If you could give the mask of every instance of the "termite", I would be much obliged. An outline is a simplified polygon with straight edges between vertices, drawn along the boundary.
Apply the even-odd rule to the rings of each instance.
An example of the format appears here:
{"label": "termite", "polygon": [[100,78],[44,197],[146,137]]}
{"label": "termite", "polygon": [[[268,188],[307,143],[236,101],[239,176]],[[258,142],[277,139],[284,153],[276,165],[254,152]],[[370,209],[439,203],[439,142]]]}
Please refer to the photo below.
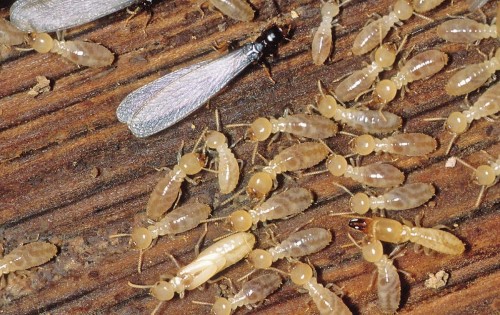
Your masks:
{"label": "termite", "polygon": [[335,94],[341,102],[346,102],[354,100],[369,89],[382,71],[391,67],[394,63],[396,58],[397,52],[392,45],[384,44],[375,50],[374,59],[371,64],[361,69],[354,72],[344,79],[340,83],[334,90]]}
{"label": "termite", "polygon": [[461,159],[456,158],[457,161],[474,171],[474,176],[477,184],[481,186],[481,189],[475,204],[476,209],[479,206],[484,195],[485,190],[490,187],[494,185],[498,182],[500,174],[500,156],[496,160],[492,159],[489,163],[489,165],[481,165],[475,168]]}
{"label": "termite", "polygon": [[329,152],[327,147],[323,143],[315,142],[303,142],[292,146],[283,150],[274,157],[263,170],[254,174],[250,179],[247,185],[246,191],[251,198],[258,199],[264,198],[273,188],[277,175],[289,171],[298,171],[312,167],[319,163],[327,157]]}
{"label": "termite", "polygon": [[367,134],[358,136],[350,141],[349,145],[353,153],[363,156],[369,155],[373,152],[381,153],[382,152],[406,156],[423,156],[433,152],[437,146],[437,142],[433,137],[420,133],[400,133],[381,139],[379,139]]}
{"label": "termite", "polygon": [[368,110],[361,110],[353,108],[347,108],[342,104],[338,104],[335,98],[331,95],[325,95],[322,90],[320,82],[318,80],[318,87],[320,92],[320,96],[317,107],[318,112],[322,115],[328,118],[332,118],[362,132],[376,134],[380,134],[389,133],[398,130],[402,125],[402,121],[401,117],[386,111]]}
{"label": "termite", "polygon": [[474,91],[479,88],[489,80],[494,75],[496,71],[500,70],[500,49],[497,49],[495,55],[488,60],[481,63],[468,65],[464,68],[453,75],[448,81],[445,87],[446,92],[450,95],[457,96],[467,94]]}
{"label": "termite", "polygon": [[159,221],[146,227],[136,227],[133,229],[131,234],[119,234],[109,236],[112,238],[116,237],[129,236],[139,250],[140,250],[138,268],[138,272],[141,273],[141,264],[143,251],[151,247],[152,241],[156,239],[160,236],[169,235],[176,235],[191,230],[198,226],[201,222],[209,217],[211,210],[210,206],[202,203],[194,202],[196,203],[187,204],[173,210],[167,214]]}
{"label": "termite", "polygon": [[43,242],[33,242],[31,243],[22,245],[16,248],[2,258],[0,260],[0,278],[3,278],[3,275],[17,271],[30,269],[30,268],[44,264],[53,258],[57,253],[57,247],[51,243]]}
{"label": "termite", "polygon": [[228,16],[233,19],[240,21],[249,21],[253,20],[254,16],[254,12],[252,8],[246,1],[242,0],[209,0],[209,4],[219,10],[223,14]]}
{"label": "termite", "polygon": [[290,277],[293,283],[308,291],[308,292],[318,309],[321,315],[329,315],[333,314],[340,315],[348,315],[352,314],[345,304],[343,303],[342,299],[319,283],[318,283],[315,275],[313,275],[313,270],[309,265],[302,263],[298,263],[291,269]]}
{"label": "termite", "polygon": [[19,30],[13,25],[8,21],[4,19],[0,19],[0,45],[10,46],[14,46],[23,44],[25,40],[25,33]]}
{"label": "termite", "polygon": [[412,4],[415,11],[416,12],[420,13],[424,13],[430,11],[440,5],[445,0],[413,0]]}
{"label": "termite", "polygon": [[436,32],[439,37],[449,42],[471,44],[482,39],[493,38],[498,38],[498,35],[500,27],[500,5],[497,9],[497,18],[496,25],[488,25],[466,18],[453,19],[444,22],[438,26]]}
{"label": "termite", "polygon": [[168,281],[161,280],[152,285],[139,285],[128,283],[130,287],[145,289],[150,289],[150,294],[160,301],[153,313],[157,311],[163,302],[173,299],[175,293],[179,294],[182,299],[186,290],[192,290],[198,287],[207,281],[216,274],[238,262],[251,252],[255,243],[255,236],[250,233],[240,232],[227,237],[218,241],[202,251],[194,261],[178,270],[175,276]]}
{"label": "termite", "polygon": [[334,176],[343,176],[354,180],[360,183],[371,187],[388,188],[399,186],[404,182],[405,178],[404,173],[394,166],[386,163],[378,163],[361,166],[357,166],[349,165],[344,156],[333,154],[328,157],[326,165],[329,172]]}
{"label": "termite", "polygon": [[378,82],[375,87],[374,94],[374,98],[376,102],[380,102],[384,105],[388,103],[394,99],[398,90],[401,90],[402,96],[404,96],[405,90],[405,86],[414,81],[428,78],[439,72],[448,63],[448,55],[438,50],[427,50],[416,55],[406,62],[404,64],[400,69],[397,74],[389,79],[385,79]]}
{"label": "termite", "polygon": [[385,38],[391,28],[396,24],[400,25],[404,21],[408,20],[413,14],[413,8],[406,0],[397,0],[392,10],[389,14],[379,18],[364,26],[362,30],[358,34],[354,40],[352,51],[355,55],[361,55],[371,51]]}
{"label": "termite", "polygon": [[484,92],[470,108],[462,112],[453,112],[446,118],[427,118],[426,121],[445,120],[445,128],[451,132],[453,136],[446,150],[446,156],[449,152],[454,142],[459,135],[467,131],[469,124],[476,120],[496,115],[500,110],[500,82],[497,83]]}
{"label": "termite", "polygon": [[266,250],[260,249],[256,249],[251,252],[248,257],[248,260],[255,268],[264,269],[271,267],[272,263],[280,259],[287,258],[296,258],[306,256],[318,252],[327,246],[332,240],[332,235],[330,231],[322,228],[310,228],[305,230],[301,230],[290,234],[288,238],[275,246]]}
{"label": "termite", "polygon": [[343,189],[351,195],[350,204],[350,210],[361,215],[367,213],[370,209],[375,212],[377,210],[405,210],[419,207],[425,203],[435,195],[435,189],[432,184],[422,183],[412,183],[397,187],[379,196],[370,196],[365,193],[357,192],[359,193],[354,194],[345,187],[339,184],[335,184]]}
{"label": "termite", "polygon": [[181,185],[188,176],[198,174],[203,168],[206,161],[205,154],[195,153],[197,143],[194,147],[192,152],[182,155],[175,167],[167,173],[166,176],[159,181],[152,192],[146,207],[146,213],[149,219],[157,220],[166,212],[170,209],[181,193]]}
{"label": "termite", "polygon": [[465,251],[465,247],[462,241],[452,234],[448,232],[434,228],[426,228],[420,227],[420,218],[417,217],[416,226],[412,226],[411,222],[407,222],[403,224],[395,220],[375,217],[376,218],[357,218],[349,220],[349,226],[366,234],[371,238],[386,242],[398,244],[408,242],[408,241],[423,246],[426,252],[430,249],[442,253],[452,255],[457,255],[461,254]]}

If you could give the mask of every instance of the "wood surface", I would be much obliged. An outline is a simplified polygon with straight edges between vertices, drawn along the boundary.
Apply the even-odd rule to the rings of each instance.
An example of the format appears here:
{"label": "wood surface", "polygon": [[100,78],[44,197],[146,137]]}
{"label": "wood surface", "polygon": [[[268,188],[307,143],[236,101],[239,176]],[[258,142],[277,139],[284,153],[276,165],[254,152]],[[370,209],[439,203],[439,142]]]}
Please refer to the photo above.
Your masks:
{"label": "wood surface", "polygon": [[[313,31],[321,22],[319,1],[250,1],[258,11],[255,21],[248,23],[238,22],[206,9],[203,19],[191,0],[158,1],[152,9],[152,19],[144,30],[149,14],[141,13],[127,23],[128,14],[123,11],[68,31],[65,39],[81,39],[102,43],[118,56],[112,66],[101,69],[80,68],[57,55],[14,51],[0,66],[0,234],[6,254],[22,243],[38,239],[52,241],[60,249],[57,258],[27,274],[9,275],[9,285],[1,291],[0,314],[149,314],[158,303],[147,291],[128,287],[128,281],[140,284],[154,283],[162,273],[175,273],[175,266],[166,254],[171,253],[183,265],[194,259],[193,247],[203,231],[202,227],[172,238],[162,237],[144,255],[143,273],[138,274],[136,269],[138,254],[125,238],[109,240],[108,235],[129,232],[133,226],[145,223],[144,211],[149,194],[164,172],[155,169],[175,164],[181,142],[190,150],[204,127],[215,128],[213,109],[219,108],[222,124],[251,122],[259,116],[280,116],[286,108],[299,113],[315,102],[318,79],[331,90],[337,85],[334,80],[363,66],[370,56],[352,56],[350,50],[354,37],[372,13],[386,14],[393,0],[354,0],[341,9],[338,28],[334,31],[335,47],[330,60],[323,66],[312,65],[310,50]],[[436,37],[436,27],[450,15],[459,16],[468,13],[464,1],[458,0],[452,6],[448,0],[428,14],[432,22],[414,16],[397,31],[392,30],[387,40],[398,42],[400,36],[411,35],[404,51],[414,48],[410,56],[433,47],[449,54],[450,59],[446,68],[430,79],[412,83],[404,99],[398,96],[386,109],[403,117],[405,131],[426,133],[438,138],[439,149],[427,157],[410,158],[385,155],[366,157],[363,164],[386,160],[403,169],[409,182],[426,182],[435,184],[437,193],[430,203],[417,209],[399,212],[391,217],[411,219],[424,211],[424,226],[443,224],[453,227],[451,232],[466,243],[466,252],[459,256],[416,254],[410,247],[405,256],[396,260],[397,267],[410,273],[414,279],[402,276],[403,289],[400,314],[491,314],[499,312],[500,257],[498,253],[500,185],[489,188],[479,208],[473,208],[480,188],[473,181],[471,171],[460,164],[445,169],[445,149],[451,137],[440,122],[425,122],[423,118],[444,117],[464,105],[464,97],[449,97],[444,91],[444,85],[457,67],[484,61],[477,48],[486,54],[498,46],[498,39],[483,40],[478,47],[446,43]],[[230,42],[239,45],[253,40],[278,16],[289,17],[292,9],[300,16],[292,21],[291,40],[280,47],[278,56],[269,59],[274,85],[259,65],[254,65],[234,80],[205,106],[172,128],[146,139],[137,139],[116,119],[115,112],[120,101],[133,90],[176,69],[224,54],[213,49],[214,43]],[[332,212],[347,212],[349,196],[331,183],[337,181],[358,192],[363,188],[351,180],[322,175],[300,177],[295,182],[279,177],[279,189],[298,185],[311,189],[317,197],[316,203],[303,214],[284,221],[275,222],[275,232],[281,240],[295,228],[315,218],[309,225],[330,229],[336,235],[331,246],[308,258],[316,268],[321,284],[334,283],[343,288],[345,302],[354,314],[377,314],[375,287],[369,288],[373,265],[363,261],[357,248],[340,246],[349,244],[347,218],[328,216]],[[483,119],[473,123],[468,131],[458,138],[450,154],[462,158],[474,166],[486,164],[488,157],[481,149],[496,157],[500,154],[498,121],[492,122]],[[317,310],[308,295],[300,293],[289,281],[256,310],[239,309],[235,314],[316,314]],[[203,291],[194,290],[163,304],[158,314],[208,314],[210,308],[190,301],[213,302],[220,288],[219,284],[208,284]],[[181,203],[194,200],[212,202],[217,193],[215,174],[204,172],[199,185],[183,184]],[[423,286],[429,274],[440,270],[450,273],[448,285],[436,290]],[[53,90],[35,97],[27,95],[38,74],[51,79]],[[268,158],[295,141],[282,136],[267,151],[263,143],[259,151]],[[340,135],[325,142],[339,154],[348,154],[348,136]],[[250,271],[250,266],[242,261],[221,274],[235,280]],[[249,161],[253,143],[241,142],[234,149],[238,158]],[[220,225],[210,224],[204,247],[226,232]],[[495,14],[498,1],[491,1],[483,8],[489,22]],[[233,142],[242,137],[244,129],[223,130]],[[246,162],[239,188],[244,187],[251,171],[251,165]],[[222,216],[231,212],[234,206],[214,210],[213,216]],[[472,103],[486,88],[482,88],[468,96]],[[290,265],[285,261],[275,266],[286,271]],[[8,17],[8,8],[4,3],[0,16]],[[262,241],[265,227],[255,231]],[[395,73],[394,69],[383,74],[386,78]],[[325,168],[323,163],[314,170]]]}

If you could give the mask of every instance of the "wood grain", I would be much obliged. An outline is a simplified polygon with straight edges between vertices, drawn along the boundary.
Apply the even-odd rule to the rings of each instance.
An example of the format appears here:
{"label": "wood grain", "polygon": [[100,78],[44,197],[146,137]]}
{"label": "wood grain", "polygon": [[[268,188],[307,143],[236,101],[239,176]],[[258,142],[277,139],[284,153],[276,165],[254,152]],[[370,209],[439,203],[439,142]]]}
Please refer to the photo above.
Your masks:
{"label": "wood grain", "polygon": [[[334,80],[361,67],[370,56],[352,56],[350,50],[354,37],[372,13],[386,14],[392,0],[354,0],[341,10],[332,59],[323,66],[313,66],[310,54],[312,31],[321,21],[318,1],[250,1],[259,12],[252,23],[239,23],[207,10],[203,19],[192,2],[184,0],[158,1],[153,8],[152,19],[144,30],[149,15],[141,13],[126,24],[127,12],[121,12],[68,31],[66,39],[82,39],[102,43],[117,55],[116,63],[105,69],[80,68],[56,55],[13,51],[0,66],[0,231],[6,254],[20,244],[38,238],[54,242],[60,249],[56,259],[31,271],[27,277],[8,276],[9,284],[1,293],[0,314],[149,314],[158,303],[143,290],[131,288],[126,283],[154,283],[161,274],[175,272],[175,267],[165,253],[171,253],[184,265],[194,258],[193,247],[202,232],[201,227],[173,238],[163,237],[145,253],[142,275],[136,272],[138,252],[132,249],[125,238],[109,240],[108,235],[129,232],[133,226],[145,223],[144,210],[150,192],[163,173],[154,168],[174,165],[181,141],[190,149],[204,127],[214,128],[213,108],[219,108],[223,124],[249,122],[259,116],[281,115],[286,107],[300,113],[316,100],[318,79],[331,89],[337,85]],[[484,61],[476,48],[488,53],[499,45],[497,40],[483,40],[478,47],[445,43],[436,37],[435,29],[447,16],[467,14],[465,1],[455,1],[452,7],[448,1],[426,15],[434,21],[413,17],[396,31],[392,31],[388,40],[398,41],[398,36],[410,35],[405,51],[414,48],[409,57],[430,47],[449,53],[450,60],[446,68],[430,79],[410,84],[406,97],[393,102],[387,109],[404,117],[406,132],[425,132],[437,138],[440,144],[436,152],[425,158],[394,158],[386,155],[366,157],[363,163],[387,160],[404,170],[409,182],[426,182],[435,184],[437,194],[430,205],[400,213],[407,220],[424,211],[424,226],[456,225],[452,232],[468,245],[464,255],[453,257],[438,254],[427,256],[410,251],[396,262],[397,266],[413,275],[413,279],[403,278],[402,314],[491,314],[499,310],[498,287],[500,280],[498,245],[500,185],[489,188],[479,208],[473,209],[480,188],[472,180],[470,170],[459,164],[454,168],[445,168],[445,149],[451,137],[440,122],[424,122],[423,118],[444,117],[462,107],[463,99],[446,95],[443,88],[453,70],[466,64]],[[172,128],[147,139],[137,139],[116,119],[115,110],[120,101],[133,90],[167,73],[193,63],[217,57],[221,52],[214,51],[213,44],[229,41],[239,45],[252,40],[280,14],[288,15],[294,9],[301,17],[292,21],[291,40],[280,48],[279,55],[270,60],[274,85],[257,64],[234,80],[206,106]],[[280,178],[279,187],[300,186],[313,190],[317,197],[317,203],[302,215],[276,223],[276,233],[281,237],[312,218],[317,218],[309,226],[328,227],[335,235],[334,242],[324,250],[310,257],[323,284],[331,282],[343,287],[345,302],[355,314],[376,314],[376,291],[368,288],[374,267],[362,260],[357,249],[340,247],[347,243],[347,218],[328,216],[330,212],[348,211],[349,196],[331,183],[337,181],[354,190],[363,189],[352,181],[323,174],[301,177],[295,182]],[[486,163],[488,158],[481,149],[496,157],[500,154],[500,129],[497,122],[479,120],[456,141],[451,153],[476,166]],[[288,282],[253,312],[241,308],[235,314],[315,314],[317,310],[309,298]],[[195,290],[164,304],[158,312],[162,314],[209,314],[209,307],[192,304],[192,300],[212,302],[218,293],[217,285],[211,283],[203,291]],[[183,185],[182,202],[197,199],[211,202],[217,191],[214,174],[203,173],[201,185]],[[452,275],[448,285],[438,290],[425,288],[424,283],[429,274],[443,269]],[[53,84],[53,91],[34,98],[26,94],[38,75],[46,76]],[[337,152],[347,154],[349,137],[341,135],[326,142]],[[221,274],[235,280],[250,270],[248,264],[240,263]],[[269,158],[292,142],[281,136],[268,153],[262,144],[260,151]],[[236,155],[245,160],[249,159],[254,144],[241,142],[235,149]],[[221,226],[211,224],[204,244],[225,233]],[[483,8],[487,18],[495,16],[497,2],[492,1]],[[243,135],[244,130],[226,130],[234,142]],[[245,175],[239,187],[244,187],[252,167],[247,162],[243,171]],[[230,213],[234,207],[214,210],[213,217]],[[468,96],[474,102],[485,88]],[[288,270],[288,262],[279,262],[276,267]],[[8,8],[1,8],[0,16],[8,17]],[[384,73],[383,78],[395,74],[395,69]],[[264,227],[255,231],[263,237]]]}

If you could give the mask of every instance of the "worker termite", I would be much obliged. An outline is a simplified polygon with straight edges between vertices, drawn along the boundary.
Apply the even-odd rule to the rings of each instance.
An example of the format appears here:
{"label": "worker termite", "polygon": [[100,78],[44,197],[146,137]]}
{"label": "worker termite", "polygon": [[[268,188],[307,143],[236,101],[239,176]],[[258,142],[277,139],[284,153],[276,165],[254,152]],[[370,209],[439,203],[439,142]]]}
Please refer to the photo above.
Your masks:
{"label": "worker termite", "polygon": [[226,15],[233,19],[240,21],[249,21],[253,20],[254,16],[254,12],[251,6],[244,0],[208,0],[210,6],[212,6],[219,10],[222,14]]}
{"label": "worker termite", "polygon": [[470,108],[462,112],[453,112],[446,118],[428,118],[424,120],[426,121],[445,120],[445,128],[449,130],[453,135],[447,148],[445,154],[448,154],[451,148],[453,143],[459,135],[463,133],[468,129],[469,125],[472,121],[493,116],[500,111],[500,82],[498,82],[492,86],[482,94]]}
{"label": "worker termite", "polygon": [[14,46],[23,44],[25,40],[25,33],[19,30],[9,22],[4,19],[0,19],[0,45],[10,46]]}
{"label": "worker termite", "polygon": [[126,236],[130,236],[131,239],[140,252],[138,266],[138,272],[141,273],[142,252],[151,247],[152,241],[158,238],[159,236],[179,234],[190,230],[198,226],[201,222],[209,217],[211,210],[210,206],[202,203],[194,202],[196,203],[187,204],[173,210],[167,214],[159,221],[147,227],[136,227],[133,229],[131,234],[121,234],[111,235],[110,238]]}
{"label": "worker termite", "polygon": [[361,69],[354,72],[344,79],[340,83],[334,90],[335,94],[341,102],[346,102],[354,100],[364,92],[368,91],[377,78],[380,72],[392,66],[396,59],[397,52],[392,45],[384,44],[375,50],[374,59],[371,64]]}
{"label": "worker termite", "polygon": [[260,199],[264,198],[273,188],[277,175],[289,171],[298,171],[312,167],[319,163],[327,157],[329,150],[323,143],[315,142],[303,142],[292,146],[283,150],[274,157],[263,170],[254,174],[250,179],[247,185],[246,191],[251,198]]}
{"label": "worker termite", "polygon": [[338,104],[336,100],[333,96],[324,94],[321,87],[321,84],[318,80],[318,87],[320,91],[320,96],[316,110],[322,115],[328,118],[332,118],[337,121],[339,121],[361,132],[379,134],[389,133],[398,130],[402,125],[402,121],[401,117],[387,111],[365,110],[360,110],[353,108],[347,108],[342,104]]}
{"label": "worker termite", "polygon": [[298,263],[291,269],[290,277],[293,283],[308,291],[308,292],[318,309],[321,315],[329,315],[333,314],[340,315],[348,315],[352,314],[345,304],[343,303],[342,299],[319,283],[318,283],[315,275],[313,275],[313,270],[309,265],[302,263]]}
{"label": "worker termite", "polygon": [[445,87],[446,92],[450,95],[456,96],[470,93],[479,88],[489,80],[494,75],[496,71],[500,70],[500,49],[497,49],[495,55],[491,57],[492,58],[481,63],[468,65],[453,75],[448,81]]}
{"label": "worker termite", "polygon": [[239,261],[249,254],[255,243],[255,236],[250,233],[239,232],[218,241],[202,251],[194,261],[178,270],[175,276],[167,281],[161,280],[152,285],[140,285],[128,283],[130,287],[145,289],[150,289],[150,294],[160,301],[153,313],[157,311],[163,302],[172,299],[177,292],[182,299],[186,290],[193,290],[209,280],[211,277]]}
{"label": "worker termite", "polygon": [[437,142],[433,137],[420,133],[400,133],[402,134],[397,134],[381,139],[374,138],[373,136],[365,134],[365,135],[358,136],[350,141],[349,145],[353,153],[365,156],[375,152],[379,153],[382,152],[407,156],[423,156],[433,152],[437,146]]}
{"label": "worker termite", "polygon": [[206,163],[205,155],[199,153],[195,153],[197,147],[197,143],[194,147],[192,152],[182,155],[178,162],[178,164],[174,166],[173,170],[168,171],[165,177],[158,182],[151,194],[146,207],[146,213],[149,219],[158,220],[174,203],[178,199],[181,192],[181,185],[188,175],[194,175],[200,173]]}
{"label": "worker termite", "polygon": [[435,188],[432,184],[422,183],[412,183],[397,187],[379,196],[370,196],[365,193],[360,192],[353,194],[345,187],[339,184],[335,184],[343,189],[351,195],[350,204],[350,210],[361,215],[367,213],[370,209],[375,212],[377,210],[403,210],[415,208],[421,206],[434,196],[435,192]]}
{"label": "worker termite", "polygon": [[327,246],[332,240],[332,235],[330,231],[322,228],[310,228],[305,230],[300,230],[289,235],[285,240],[273,247],[266,250],[260,249],[256,249],[251,252],[248,257],[248,260],[255,268],[264,269],[271,267],[272,263],[280,259],[287,258],[296,258],[306,256],[318,252]]}
{"label": "worker termite", "polygon": [[[0,277],[3,281],[3,275],[18,271],[30,269],[30,268],[44,264],[53,258],[57,253],[57,247],[50,243],[38,241],[22,245],[16,248],[2,258],[0,260]],[[3,283],[0,286],[3,287]]]}
{"label": "worker termite", "polygon": [[[227,315],[231,314],[231,311],[235,310],[239,307],[245,306],[250,309],[252,305],[257,305],[262,302],[271,294],[277,290],[282,285],[282,279],[278,274],[273,272],[274,273],[266,273],[244,283],[240,291],[232,297],[228,298],[221,297],[217,298],[211,309],[211,314],[218,315]],[[197,302],[192,302],[196,304],[209,304],[211,303]]]}
{"label": "worker termite", "polygon": [[498,182],[500,174],[500,156],[496,160],[492,159],[489,161],[489,165],[480,165],[479,167],[475,168],[461,159],[456,158],[457,161],[474,171],[474,176],[476,181],[478,185],[481,185],[481,189],[475,204],[476,209],[479,206],[484,195],[485,190],[490,187],[494,185]]}
{"label": "worker termite", "polygon": [[498,38],[498,35],[500,27],[500,5],[497,9],[497,17],[496,24],[488,25],[466,18],[461,18],[449,20],[442,23],[438,26],[436,31],[438,36],[439,37],[449,42],[471,44],[482,39],[493,38]]}
{"label": "worker termite", "polygon": [[406,62],[404,64],[400,69],[397,74],[389,79],[385,79],[378,82],[375,87],[374,94],[374,98],[376,102],[381,102],[384,106],[395,98],[397,91],[401,89],[402,96],[404,97],[405,89],[406,85],[414,81],[428,78],[439,72],[448,62],[448,55],[438,50],[427,50],[416,55]]}
{"label": "worker termite", "polygon": [[416,12],[420,13],[424,13],[429,11],[435,8],[441,4],[445,0],[413,0],[412,4],[415,11]]}
{"label": "worker termite", "polygon": [[465,245],[457,237],[450,233],[436,228],[426,228],[420,227],[420,217],[417,217],[416,226],[412,226],[411,222],[407,221],[403,224],[395,220],[384,218],[357,218],[349,220],[349,226],[366,234],[371,238],[386,242],[398,244],[408,242],[408,241],[424,247],[427,254],[429,249],[445,254],[456,255],[462,254],[465,250]]}
{"label": "worker termite", "polygon": [[391,28],[396,24],[402,24],[402,21],[408,20],[413,14],[413,9],[407,1],[403,0],[397,0],[392,10],[389,14],[379,18],[364,26],[362,30],[358,34],[354,40],[352,51],[355,55],[361,55],[371,51],[385,38]]}

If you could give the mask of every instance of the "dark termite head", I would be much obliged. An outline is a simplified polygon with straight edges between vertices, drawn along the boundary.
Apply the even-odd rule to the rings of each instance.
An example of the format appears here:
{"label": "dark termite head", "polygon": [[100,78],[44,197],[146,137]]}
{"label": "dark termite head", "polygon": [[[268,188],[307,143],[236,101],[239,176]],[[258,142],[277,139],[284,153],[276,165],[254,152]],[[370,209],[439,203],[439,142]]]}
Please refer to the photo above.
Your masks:
{"label": "dark termite head", "polygon": [[263,55],[271,55],[275,53],[279,44],[285,39],[284,30],[276,25],[273,26],[266,30],[257,38],[255,42],[261,44],[263,47],[262,51]]}
{"label": "dark termite head", "polygon": [[368,226],[369,223],[367,218],[354,218],[349,221],[348,225],[352,228],[359,231],[364,232],[366,233]]}

